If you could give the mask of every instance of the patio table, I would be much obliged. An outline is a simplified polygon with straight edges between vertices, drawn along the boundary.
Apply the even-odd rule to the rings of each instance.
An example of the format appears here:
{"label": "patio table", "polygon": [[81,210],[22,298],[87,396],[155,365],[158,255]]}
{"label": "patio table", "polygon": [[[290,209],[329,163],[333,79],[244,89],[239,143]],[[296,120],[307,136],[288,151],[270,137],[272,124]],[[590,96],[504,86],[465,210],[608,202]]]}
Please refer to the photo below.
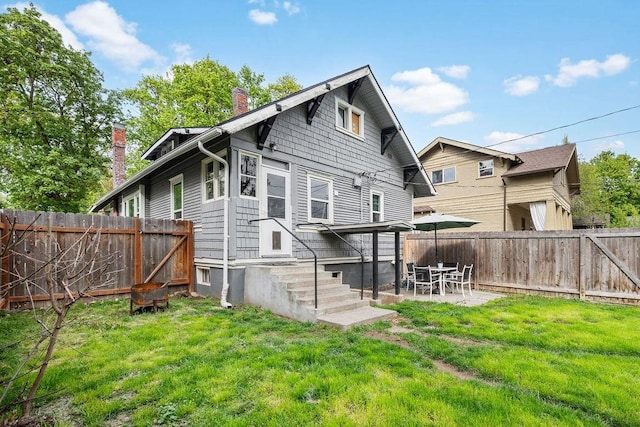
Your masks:
{"label": "patio table", "polygon": [[[436,266],[430,266],[431,272],[438,274],[439,287],[440,295],[445,295],[444,287],[445,283],[444,279],[445,273],[450,272],[457,270],[457,267],[443,266],[438,265]],[[416,273],[420,270],[425,270],[429,267],[419,267],[415,266]]]}

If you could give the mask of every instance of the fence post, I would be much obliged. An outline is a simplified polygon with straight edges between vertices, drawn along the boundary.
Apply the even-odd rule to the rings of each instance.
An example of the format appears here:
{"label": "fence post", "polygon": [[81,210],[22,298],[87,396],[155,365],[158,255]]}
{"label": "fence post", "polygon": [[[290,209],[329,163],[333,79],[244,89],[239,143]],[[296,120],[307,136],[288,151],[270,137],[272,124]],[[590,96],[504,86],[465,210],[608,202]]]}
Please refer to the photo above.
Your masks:
{"label": "fence post", "polygon": [[[10,281],[10,273],[9,269],[10,265],[10,251],[7,250],[9,243],[11,231],[11,225],[7,215],[3,213],[0,213],[0,256],[5,249],[7,251],[0,260],[0,309],[9,308],[9,292],[8,285]],[[7,289],[3,288],[7,285]]]}
{"label": "fence post", "polygon": [[186,252],[187,256],[186,259],[188,282],[189,280],[188,288],[190,292],[195,292],[195,281],[194,272],[195,268],[194,261],[195,250],[194,245],[193,222],[190,221],[186,223],[187,226],[188,236],[186,244],[187,246]]}
{"label": "fence post", "polygon": [[[584,301],[585,297],[585,293],[587,278],[587,271],[586,271],[588,263],[586,257],[587,239],[585,233],[580,233],[579,248],[579,264],[580,262],[579,271],[579,298]],[[588,270],[591,271],[591,269]]]}
{"label": "fence post", "polygon": [[141,222],[141,218],[134,218],[134,279],[134,284],[138,284],[143,282],[143,277],[144,275],[142,258],[143,260],[143,236],[140,224]]}

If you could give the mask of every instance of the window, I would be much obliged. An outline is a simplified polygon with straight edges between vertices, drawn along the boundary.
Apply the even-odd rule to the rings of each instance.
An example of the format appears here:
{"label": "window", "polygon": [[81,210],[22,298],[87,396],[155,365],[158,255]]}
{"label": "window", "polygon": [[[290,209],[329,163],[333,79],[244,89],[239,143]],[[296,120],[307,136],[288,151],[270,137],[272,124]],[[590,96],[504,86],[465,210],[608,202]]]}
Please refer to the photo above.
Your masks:
{"label": "window", "polygon": [[144,217],[144,204],[142,196],[144,192],[142,185],[139,190],[133,193],[123,197],[121,215],[128,217]]}
{"label": "window", "polygon": [[172,219],[183,219],[183,175],[178,175],[170,180],[171,192],[171,205]]}
{"label": "window", "polygon": [[240,195],[248,197],[257,197],[257,170],[258,160],[257,156],[241,153],[240,156]]}
{"label": "window", "polygon": [[333,200],[332,196],[333,192],[332,187],[332,181],[328,179],[314,176],[308,176],[308,222],[326,222],[331,223],[333,220]]}
{"label": "window", "polygon": [[208,267],[197,267],[196,272],[196,279],[198,284],[201,285],[211,286],[210,277],[210,268]]}
{"label": "window", "polygon": [[447,183],[456,181],[456,171],[455,167],[446,168],[432,171],[432,184],[438,184]]}
{"label": "window", "polygon": [[493,176],[493,159],[489,160],[483,161],[478,162],[479,168],[479,177],[486,177]]}
{"label": "window", "polygon": [[[224,191],[225,189],[225,175],[224,164],[213,159],[209,158],[202,161],[202,177],[203,201],[205,202],[225,197]],[[226,156],[218,153],[218,156],[226,160]]]}
{"label": "window", "polygon": [[349,104],[336,98],[336,123],[337,129],[360,137],[364,137],[364,112]]}
{"label": "window", "polygon": [[371,191],[371,222],[380,222],[384,221],[384,212],[383,193],[378,191]]}

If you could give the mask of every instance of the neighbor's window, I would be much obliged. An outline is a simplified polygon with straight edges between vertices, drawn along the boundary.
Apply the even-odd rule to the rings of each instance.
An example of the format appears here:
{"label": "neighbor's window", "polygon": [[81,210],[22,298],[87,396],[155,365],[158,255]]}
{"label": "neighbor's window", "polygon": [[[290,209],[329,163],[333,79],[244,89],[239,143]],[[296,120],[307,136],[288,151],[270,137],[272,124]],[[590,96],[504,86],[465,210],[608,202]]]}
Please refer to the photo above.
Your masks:
{"label": "neighbor's window", "polygon": [[493,176],[493,159],[489,160],[483,161],[478,162],[479,168],[479,177],[486,177]]}
{"label": "neighbor's window", "polygon": [[355,135],[360,137],[364,137],[364,112],[349,104],[336,98],[336,125],[338,129]]}
{"label": "neighbor's window", "polygon": [[332,186],[332,181],[328,179],[314,176],[308,176],[308,222],[332,222],[333,209]]}
{"label": "neighbor's window", "polygon": [[383,193],[378,191],[371,191],[371,222],[380,222],[384,221],[384,213],[383,215],[384,207],[384,202]]}
{"label": "neighbor's window", "polygon": [[258,158],[257,156],[244,153],[240,153],[240,195],[248,197],[257,197],[257,174]]}
{"label": "neighbor's window", "polygon": [[[204,202],[209,201],[224,197],[225,181],[225,175],[224,164],[213,159],[209,158],[202,161],[202,176],[203,198]],[[226,156],[223,154],[218,154],[218,156],[226,160]]]}
{"label": "neighbor's window", "polygon": [[182,174],[175,177],[170,180],[171,192],[171,201],[172,219],[183,219],[183,178]]}
{"label": "neighbor's window", "polygon": [[451,168],[446,168],[432,171],[432,184],[438,184],[447,183],[456,181],[456,171],[455,167],[449,167]]}

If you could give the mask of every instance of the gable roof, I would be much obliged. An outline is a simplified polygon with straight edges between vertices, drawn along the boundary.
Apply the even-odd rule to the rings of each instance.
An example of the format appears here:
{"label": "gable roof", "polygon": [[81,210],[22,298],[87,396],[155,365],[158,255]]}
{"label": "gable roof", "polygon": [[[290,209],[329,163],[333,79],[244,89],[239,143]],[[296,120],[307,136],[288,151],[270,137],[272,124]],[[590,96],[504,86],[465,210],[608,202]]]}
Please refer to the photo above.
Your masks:
{"label": "gable roof", "polygon": [[564,144],[558,146],[550,147],[519,153],[517,155],[522,161],[522,163],[515,165],[501,176],[508,177],[554,170],[568,167],[572,157],[575,155],[576,149],[575,144]]}
{"label": "gable roof", "polygon": [[191,137],[196,136],[204,132],[210,128],[208,127],[187,127],[183,128],[171,128],[162,136],[148,149],[142,154],[141,158],[145,160],[154,160],[154,153],[159,150],[163,143],[173,138],[177,135],[180,136],[180,139],[188,139],[190,135]]}
{"label": "gable roof", "polygon": [[580,194],[579,171],[578,166],[576,144],[574,143],[567,144],[519,153],[517,155],[524,162],[514,166],[502,175],[504,177],[512,177],[548,171],[556,172],[562,169],[566,169],[567,183],[571,195]]}
{"label": "gable roof", "polygon": [[464,150],[481,153],[490,156],[510,160],[513,162],[519,162],[520,158],[516,155],[500,151],[485,147],[483,147],[468,143],[439,136],[432,141],[426,147],[419,151],[418,156],[420,159],[433,149],[437,147],[441,147],[444,145],[454,146]]}
{"label": "gable roof", "polygon": [[[414,186],[416,197],[432,196],[437,193],[427,176],[409,140],[368,65],[366,65],[308,87],[288,96],[227,120],[191,138],[170,152],[161,157],[98,200],[90,210],[92,212],[97,211],[109,203],[114,197],[163,166],[190,151],[197,150],[199,142],[206,142],[227,135],[231,135],[272,118],[283,112],[308,102],[319,99],[329,92],[345,85],[359,84],[358,95],[364,98],[370,112],[375,118],[381,129],[391,129],[387,143],[393,146],[395,156],[399,162],[409,173],[405,174]],[[169,137],[172,130],[169,130],[159,141]]]}

